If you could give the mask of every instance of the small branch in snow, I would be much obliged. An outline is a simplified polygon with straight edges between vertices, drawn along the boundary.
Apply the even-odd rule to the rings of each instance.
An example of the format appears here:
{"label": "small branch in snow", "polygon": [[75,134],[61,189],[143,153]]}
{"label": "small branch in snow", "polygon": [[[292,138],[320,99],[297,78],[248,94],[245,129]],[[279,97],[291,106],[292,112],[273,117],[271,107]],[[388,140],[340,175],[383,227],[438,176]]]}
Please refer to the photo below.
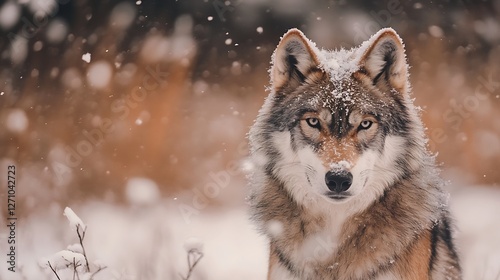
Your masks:
{"label": "small branch in snow", "polygon": [[83,222],[69,207],[65,207],[64,214],[68,219],[72,230],[76,229],[77,237],[78,235],[79,242],[68,246],[67,249],[59,251],[46,259],[45,258],[40,261],[40,267],[49,267],[56,276],[58,280],[61,280],[57,272],[59,270],[69,269],[69,273],[73,272],[72,277],[68,275],[68,280],[83,280],[81,279],[91,280],[95,275],[106,267],[103,265],[98,265],[95,270],[92,266],[93,271],[91,271],[90,263],[83,243],[86,235],[87,226]]}
{"label": "small branch in snow", "polygon": [[80,279],[79,275],[77,271],[77,267],[81,265],[76,263],[76,259],[77,258],[73,257],[73,280],[75,280],[75,276],[76,278],[76,279],[80,280]]}
{"label": "small branch in snow", "polygon": [[48,265],[53,272],[57,278],[59,280],[61,280],[55,269],[53,268],[49,260],[48,263],[47,261]]}
{"label": "small branch in snow", "polygon": [[188,280],[193,272],[195,267],[202,258],[203,257],[203,253],[200,251],[196,249],[192,249],[188,251],[187,259],[188,263],[188,272],[185,278],[181,274],[181,279],[184,280]]}
{"label": "small branch in snow", "polygon": [[86,230],[86,226],[83,222],[70,207],[66,207],[64,211],[64,216],[66,216],[70,224],[70,227],[79,226],[83,229],[81,230]]}
{"label": "small branch in snow", "polygon": [[99,269],[93,273],[91,275],[89,279],[90,280],[92,280],[94,276],[100,272],[101,271],[107,268],[107,266],[103,266],[105,267],[99,267]]}
{"label": "small branch in snow", "polygon": [[[85,238],[86,228],[84,230],[78,223],[76,226],[76,229],[80,244],[82,248],[82,252],[85,259],[87,272],[90,272],[90,269],[88,260],[83,242],[84,238]],[[80,229],[82,229],[82,233],[80,233]]]}

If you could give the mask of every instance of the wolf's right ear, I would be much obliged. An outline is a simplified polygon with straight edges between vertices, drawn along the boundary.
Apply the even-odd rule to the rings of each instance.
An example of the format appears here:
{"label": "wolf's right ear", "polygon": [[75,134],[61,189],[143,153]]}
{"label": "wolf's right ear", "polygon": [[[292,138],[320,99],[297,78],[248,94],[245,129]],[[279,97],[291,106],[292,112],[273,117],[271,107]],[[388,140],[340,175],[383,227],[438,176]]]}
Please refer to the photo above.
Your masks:
{"label": "wolf's right ear", "polygon": [[276,91],[284,87],[297,87],[305,81],[312,70],[317,69],[319,64],[317,54],[318,51],[299,29],[291,29],[283,36],[278,46],[273,55],[272,62],[272,67],[270,71],[272,88]]}

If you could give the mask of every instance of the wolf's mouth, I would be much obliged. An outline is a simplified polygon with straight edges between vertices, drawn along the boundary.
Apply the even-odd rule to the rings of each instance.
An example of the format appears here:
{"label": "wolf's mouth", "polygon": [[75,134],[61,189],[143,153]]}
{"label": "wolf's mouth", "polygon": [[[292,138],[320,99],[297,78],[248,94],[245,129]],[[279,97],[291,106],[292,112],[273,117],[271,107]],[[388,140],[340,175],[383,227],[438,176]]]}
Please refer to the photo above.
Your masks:
{"label": "wolf's mouth", "polygon": [[330,198],[337,200],[342,200],[347,198],[351,196],[349,193],[350,192],[344,192],[340,193],[334,192],[329,192],[325,194]]}

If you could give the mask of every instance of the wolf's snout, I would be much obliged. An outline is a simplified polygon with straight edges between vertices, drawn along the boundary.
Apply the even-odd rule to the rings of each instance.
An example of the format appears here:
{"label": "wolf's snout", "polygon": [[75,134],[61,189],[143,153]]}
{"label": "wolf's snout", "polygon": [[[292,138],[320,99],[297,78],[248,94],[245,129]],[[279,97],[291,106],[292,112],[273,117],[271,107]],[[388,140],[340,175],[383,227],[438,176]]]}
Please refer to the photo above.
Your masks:
{"label": "wolf's snout", "polygon": [[340,193],[349,189],[350,185],[351,187],[353,177],[351,173],[347,171],[343,171],[337,172],[328,171],[325,176],[325,181],[329,189],[334,192]]}

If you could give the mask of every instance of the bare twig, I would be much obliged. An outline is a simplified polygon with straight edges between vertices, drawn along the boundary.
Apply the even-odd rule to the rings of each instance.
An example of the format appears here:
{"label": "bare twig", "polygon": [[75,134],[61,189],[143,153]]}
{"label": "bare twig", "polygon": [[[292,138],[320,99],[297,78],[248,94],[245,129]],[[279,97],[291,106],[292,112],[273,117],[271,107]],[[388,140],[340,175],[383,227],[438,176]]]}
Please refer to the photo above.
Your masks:
{"label": "bare twig", "polygon": [[181,278],[184,280],[188,280],[190,277],[195,268],[198,263],[202,258],[203,257],[203,253],[195,249],[192,249],[188,251],[187,259],[188,263],[188,272],[185,278],[181,274]]}
{"label": "bare twig", "polygon": [[85,248],[83,244],[83,241],[85,237],[86,230],[83,230],[83,232],[84,233],[80,234],[80,226],[78,225],[77,224],[76,229],[78,236],[81,247],[82,247],[83,255],[85,259],[87,272],[90,272],[90,269],[88,259],[86,253]]}
{"label": "bare twig", "polygon": [[92,280],[94,276],[100,272],[101,271],[107,268],[107,266],[103,266],[105,267],[99,267],[99,269],[93,273],[91,275],[89,279],[90,280]]}
{"label": "bare twig", "polygon": [[73,256],[73,280],[75,280],[76,274],[76,268],[75,259]]}
{"label": "bare twig", "polygon": [[80,280],[79,274],[77,270],[78,267],[82,265],[78,262],[77,264],[75,257],[73,257],[73,280],[75,280],[75,275],[77,280]]}
{"label": "bare twig", "polygon": [[61,280],[55,269],[56,268],[53,268],[49,260],[48,263],[48,264],[50,268],[53,272],[57,278],[59,280]]}

